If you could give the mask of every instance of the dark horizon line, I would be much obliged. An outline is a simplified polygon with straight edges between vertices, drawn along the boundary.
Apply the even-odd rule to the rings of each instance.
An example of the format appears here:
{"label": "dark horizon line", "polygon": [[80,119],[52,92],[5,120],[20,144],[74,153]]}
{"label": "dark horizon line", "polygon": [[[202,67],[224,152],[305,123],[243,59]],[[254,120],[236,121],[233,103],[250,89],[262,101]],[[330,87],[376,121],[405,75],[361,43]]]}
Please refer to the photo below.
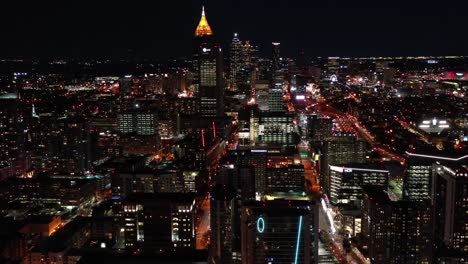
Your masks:
{"label": "dark horizon line", "polygon": [[[67,55],[42,56],[44,55],[37,56],[20,55],[16,56],[0,56],[0,62],[11,61],[44,61],[67,60],[75,61],[98,60],[125,61],[158,61],[165,62],[183,60],[191,60],[191,56],[163,57],[145,55],[136,55],[129,57],[126,55],[76,55],[73,56]],[[425,55],[419,54],[421,55],[331,55],[309,56],[305,58],[309,60],[323,58],[335,57],[343,59],[359,59],[382,58],[417,58],[421,57],[434,58],[447,58],[451,57],[468,58],[468,54],[466,55],[458,54],[460,55],[453,55],[449,54],[445,55]],[[296,59],[300,56],[296,55],[297,56],[282,56],[283,58]],[[259,56],[259,58],[269,58],[269,56]],[[229,58],[225,54],[224,58]]]}

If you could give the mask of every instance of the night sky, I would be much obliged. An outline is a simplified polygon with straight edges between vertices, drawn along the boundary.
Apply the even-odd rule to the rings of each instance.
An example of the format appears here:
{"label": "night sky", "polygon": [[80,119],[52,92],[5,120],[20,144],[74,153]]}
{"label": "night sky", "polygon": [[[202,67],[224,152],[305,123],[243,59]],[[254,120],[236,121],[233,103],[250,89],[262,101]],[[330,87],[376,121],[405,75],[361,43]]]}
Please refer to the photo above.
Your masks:
{"label": "night sky", "polygon": [[125,57],[170,58],[190,55],[193,32],[200,17],[201,4],[205,2],[208,19],[219,40],[226,45],[230,42],[233,32],[239,32],[241,39],[250,39],[261,46],[261,52],[268,55],[271,41],[282,41],[284,55],[295,56],[301,48],[310,56],[451,55],[468,55],[468,1],[428,1],[411,0],[401,1],[362,1],[268,0],[173,0],[169,1],[155,0],[113,1],[104,0],[20,1],[5,1],[0,3],[0,57],[89,57]]}

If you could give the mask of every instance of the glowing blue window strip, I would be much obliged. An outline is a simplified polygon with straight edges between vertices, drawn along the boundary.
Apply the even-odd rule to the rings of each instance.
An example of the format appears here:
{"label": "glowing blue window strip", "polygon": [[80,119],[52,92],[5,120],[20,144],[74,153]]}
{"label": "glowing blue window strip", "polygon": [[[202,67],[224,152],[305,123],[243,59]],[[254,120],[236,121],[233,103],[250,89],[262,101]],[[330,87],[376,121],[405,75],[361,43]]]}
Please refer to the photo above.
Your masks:
{"label": "glowing blue window strip", "polygon": [[299,225],[297,239],[296,247],[295,258],[294,264],[296,264],[298,263],[299,251],[300,241],[301,237],[302,227],[303,216],[300,216],[299,221]]}
{"label": "glowing blue window strip", "polygon": [[257,230],[259,233],[263,233],[265,229],[265,222],[263,218],[261,216],[259,219],[258,217],[257,224]]}

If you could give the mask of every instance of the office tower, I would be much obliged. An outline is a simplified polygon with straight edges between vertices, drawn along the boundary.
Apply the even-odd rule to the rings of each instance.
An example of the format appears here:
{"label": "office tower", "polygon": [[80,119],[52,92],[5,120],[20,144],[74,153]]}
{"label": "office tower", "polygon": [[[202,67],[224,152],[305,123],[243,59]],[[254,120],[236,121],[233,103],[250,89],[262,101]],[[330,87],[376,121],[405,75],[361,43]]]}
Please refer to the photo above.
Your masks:
{"label": "office tower", "polygon": [[396,72],[395,68],[385,68],[383,72],[383,80],[384,84],[392,84],[394,82],[395,78]]}
{"label": "office tower", "polygon": [[230,158],[219,169],[217,174],[214,178],[214,182],[218,184],[226,185],[235,190],[237,194],[236,199],[243,201],[255,200],[255,165],[247,165],[246,161],[237,160],[237,162],[232,163]]}
{"label": "office tower", "polygon": [[301,165],[289,165],[284,167],[278,168],[268,168],[266,176],[266,189],[264,193],[269,194],[277,192],[282,192],[286,193],[295,192],[303,192],[305,189],[305,185],[304,166],[300,164]]}
{"label": "office tower", "polygon": [[271,60],[270,71],[270,75],[271,75],[269,84],[268,95],[268,111],[273,112],[285,111],[285,107],[283,101],[283,78],[281,70],[282,66],[281,67],[280,48],[280,43],[275,42],[272,43],[273,47]]}
{"label": "office tower", "polygon": [[256,180],[255,173],[255,166],[253,165],[242,165],[244,166],[239,166],[238,170],[237,187],[237,192],[239,197],[242,201],[255,200],[256,198],[256,191],[255,184]]}
{"label": "office tower", "polygon": [[316,204],[308,201],[290,200],[274,200],[268,201],[247,203],[243,208],[241,225],[242,235],[242,264],[255,264],[274,263],[283,264],[300,263],[304,264],[314,263],[318,263],[318,208]]}
{"label": "office tower", "polygon": [[259,105],[258,106],[259,110],[264,111],[268,111],[268,102],[269,96],[268,96],[270,88],[270,84],[269,80],[264,79],[266,80],[259,80],[255,82],[254,91],[255,97],[255,103]]}
{"label": "office tower", "polygon": [[[154,179],[154,191],[160,193],[185,193],[185,187],[184,178],[180,170],[172,169],[159,170],[155,170],[155,175],[151,178]],[[143,183],[142,185],[148,185]]]}
{"label": "office tower", "polygon": [[389,62],[387,61],[376,61],[375,64],[375,68],[374,77],[376,80],[377,81],[383,81],[384,70],[389,68],[388,67]]}
{"label": "office tower", "polygon": [[120,93],[125,94],[129,93],[132,89],[132,75],[127,75],[125,76],[120,78],[119,81]]}
{"label": "office tower", "polygon": [[221,167],[214,179],[216,185],[211,191],[211,227],[212,257],[216,263],[241,263],[241,232],[240,228],[242,204],[247,201],[254,201],[256,197],[255,188],[255,174],[253,165],[237,165],[243,161],[233,162],[227,159]]}
{"label": "office tower", "polygon": [[159,136],[163,139],[169,140],[176,136],[176,124],[173,119],[171,119],[167,118],[169,119],[159,120],[158,121],[158,130]]}
{"label": "office tower", "polygon": [[256,139],[256,134],[258,130],[258,120],[259,112],[258,105],[254,104],[250,105],[247,105],[240,108],[238,112],[238,118],[239,142],[239,146],[247,146],[252,144],[252,139]]}
{"label": "office tower", "polygon": [[184,195],[167,193],[163,194],[145,194],[140,193],[131,195],[122,202],[122,221],[124,232],[124,244],[126,249],[137,250],[150,254],[170,253],[179,251],[192,250],[195,244],[194,225],[194,210],[193,206],[195,201],[193,195],[186,194]]}
{"label": "office tower", "polygon": [[390,172],[378,164],[350,163],[336,166],[332,165],[329,165],[330,182],[330,194],[329,199],[332,204],[349,208],[359,209],[361,204],[362,188],[365,186],[380,186],[385,189],[387,189]]}
{"label": "office tower", "polygon": [[239,225],[239,221],[233,221],[236,217],[240,218],[235,206],[236,201],[235,200],[236,194],[235,190],[228,185],[218,184],[213,187],[210,193],[211,194],[210,209],[211,243],[210,254],[210,262],[222,264],[237,263],[232,260],[239,252],[238,248],[240,243],[239,238],[236,239],[234,230],[236,224]]}
{"label": "office tower", "polygon": [[88,164],[105,160],[114,157],[121,156],[123,153],[123,147],[119,143],[120,136],[118,133],[117,120],[114,118],[92,118],[86,122],[86,138],[88,142],[87,147],[87,156]]}
{"label": "office tower", "polygon": [[364,190],[362,206],[362,246],[365,251],[365,255],[375,264],[384,264],[427,263],[432,263],[432,221],[431,210],[429,202],[409,201],[391,201],[385,191],[381,187],[373,186],[365,186]]}
{"label": "office tower", "polygon": [[165,75],[162,79],[162,90],[163,90],[165,94],[173,95],[174,96],[179,94],[180,93],[185,91],[187,87],[187,75],[185,71],[181,70],[177,70],[175,71]]}
{"label": "office tower", "polygon": [[453,166],[466,164],[468,161],[468,155],[463,151],[454,151],[420,150],[422,151],[407,152],[407,165],[404,177],[403,198],[409,200],[422,200],[429,199],[431,194],[432,178],[431,176],[434,163],[445,165],[450,167]]}
{"label": "office tower", "polygon": [[136,109],[132,110],[123,111],[117,115],[118,130],[122,134],[133,134],[143,136],[149,136],[158,135],[158,118],[157,113],[152,111],[146,110],[141,110]]}
{"label": "office tower", "polygon": [[320,142],[326,138],[331,137],[334,124],[333,123],[333,119],[330,118],[320,117],[316,115],[310,115],[312,116],[308,116],[307,121],[308,127],[307,125],[309,140],[312,142]]}
{"label": "office tower", "polygon": [[325,66],[326,68],[326,77],[330,79],[332,81],[337,81],[337,78],[339,74],[340,68],[340,58],[338,57],[328,57],[328,59]]}
{"label": "office tower", "polygon": [[293,136],[294,131],[295,133],[293,122],[294,117],[291,113],[287,112],[261,112],[259,120],[259,124],[258,137],[257,142],[261,144],[286,145],[294,145]]}
{"label": "office tower", "polygon": [[58,117],[50,115],[41,115],[35,122],[32,131],[33,154],[32,158],[34,166],[37,171],[42,171],[57,174],[81,174],[90,167],[87,161],[87,148],[88,142],[86,136],[86,122],[83,118],[75,117]]}
{"label": "office tower", "polygon": [[247,40],[243,42],[242,47],[241,54],[241,58],[243,66],[249,68],[253,68],[257,66],[258,64],[258,46],[254,45],[248,40]]}
{"label": "office tower", "polygon": [[[231,163],[236,165],[240,168],[247,168],[251,166],[253,167],[255,187],[256,196],[260,196],[264,193],[265,187],[265,178],[267,166],[267,154],[268,154],[266,149],[240,149],[242,150],[230,151],[228,157]],[[250,181],[246,175],[247,182]],[[240,179],[244,181],[244,177]],[[245,187],[244,190],[248,190]],[[244,185],[247,186],[247,184]]]}
{"label": "office tower", "polygon": [[329,138],[325,139],[323,146],[323,162],[321,166],[321,185],[324,189],[326,194],[330,196],[331,190],[331,183],[329,175],[329,166],[350,163],[364,163],[366,155],[365,142],[357,137],[353,134],[347,133],[338,133]]}
{"label": "office tower", "polygon": [[[112,195],[116,201],[122,200],[128,196],[134,191],[153,192],[154,190],[153,184],[144,183],[138,184],[137,179],[142,178],[152,177],[153,171],[149,172],[146,165],[149,164],[151,160],[151,155],[139,155],[137,156],[129,156],[117,157],[107,161],[98,167],[102,172],[106,172],[110,174],[111,180]],[[135,188],[134,184],[141,185]]]}
{"label": "office tower", "polygon": [[247,40],[242,43],[241,56],[242,67],[241,67],[237,77],[239,89],[244,95],[251,98],[255,98],[255,84],[259,78],[258,69],[258,46],[252,45],[250,41]]}
{"label": "office tower", "polygon": [[242,57],[244,54],[242,53],[243,49],[243,47],[242,43],[239,39],[237,33],[235,33],[231,43],[230,52],[230,86],[232,90],[237,90],[238,74],[242,66]]}
{"label": "office tower", "polygon": [[221,46],[215,41],[212,30],[207,21],[204,8],[203,9],[200,21],[195,31],[195,52],[196,56],[194,58],[197,62],[199,86],[200,112],[201,116],[209,117],[222,116],[224,112],[223,96],[224,96],[223,63],[223,59]]}
{"label": "office tower", "polygon": [[[438,165],[433,165],[432,178],[432,196],[434,222],[433,226],[435,229],[434,243],[436,247],[436,253],[438,258],[437,263],[462,263],[468,260],[468,210],[468,168],[465,162],[465,165],[454,165],[450,166]],[[443,262],[439,259],[452,259],[452,262]]]}
{"label": "office tower", "polygon": [[281,59],[280,54],[281,43],[277,42],[273,42],[272,45],[273,49],[272,47],[271,67],[270,69],[272,76],[272,80],[274,80],[275,76],[281,68],[281,64],[280,59]]}
{"label": "office tower", "polygon": [[258,107],[257,108],[256,106],[255,111],[251,111],[251,114],[249,118],[249,142],[252,146],[258,140],[259,126],[259,117],[260,113]]}
{"label": "office tower", "polygon": [[196,171],[183,171],[182,173],[184,181],[184,191],[188,193],[196,193],[199,188],[197,188],[198,184],[198,183],[200,180],[200,172]]}
{"label": "office tower", "polygon": [[21,103],[17,94],[11,93],[0,95],[0,179],[14,176],[22,170],[17,170],[25,166],[20,166],[20,157],[22,153],[23,146],[22,125],[22,115],[20,107]]}
{"label": "office tower", "polygon": [[286,106],[283,99],[283,89],[281,84],[275,84],[275,86],[269,89],[268,96],[268,111],[271,112],[285,112],[286,108]]}
{"label": "office tower", "polygon": [[[296,95],[296,101],[299,95],[300,96],[305,96],[306,94],[306,89],[309,82],[308,78],[304,75],[300,74],[294,74],[291,79],[291,91]],[[303,98],[301,97],[299,97],[299,98]]]}

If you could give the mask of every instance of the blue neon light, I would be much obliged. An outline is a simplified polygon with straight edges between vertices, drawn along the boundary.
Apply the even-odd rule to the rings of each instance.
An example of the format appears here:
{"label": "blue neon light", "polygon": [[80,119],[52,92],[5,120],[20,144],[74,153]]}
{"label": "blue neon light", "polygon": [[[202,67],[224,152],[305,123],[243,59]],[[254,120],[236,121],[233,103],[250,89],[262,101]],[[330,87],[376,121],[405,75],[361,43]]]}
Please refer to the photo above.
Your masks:
{"label": "blue neon light", "polygon": [[294,264],[298,264],[299,250],[301,235],[302,227],[303,216],[300,216],[299,221],[299,227],[298,231],[296,247],[295,258]]}
{"label": "blue neon light", "polygon": [[257,230],[259,233],[263,233],[265,229],[265,222],[263,218],[261,217],[259,217],[257,221]]}

